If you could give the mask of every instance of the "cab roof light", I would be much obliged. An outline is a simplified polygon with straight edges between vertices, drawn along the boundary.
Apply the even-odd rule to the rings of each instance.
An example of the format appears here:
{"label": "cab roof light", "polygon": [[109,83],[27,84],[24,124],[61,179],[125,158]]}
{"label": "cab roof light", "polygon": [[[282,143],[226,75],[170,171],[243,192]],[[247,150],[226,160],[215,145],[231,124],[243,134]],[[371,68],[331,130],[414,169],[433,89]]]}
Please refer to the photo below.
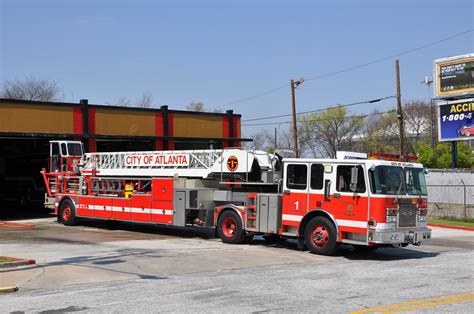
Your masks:
{"label": "cab roof light", "polygon": [[401,156],[397,154],[377,153],[373,153],[369,156],[371,160],[382,160],[391,161],[410,162],[416,162],[418,157],[414,156]]}

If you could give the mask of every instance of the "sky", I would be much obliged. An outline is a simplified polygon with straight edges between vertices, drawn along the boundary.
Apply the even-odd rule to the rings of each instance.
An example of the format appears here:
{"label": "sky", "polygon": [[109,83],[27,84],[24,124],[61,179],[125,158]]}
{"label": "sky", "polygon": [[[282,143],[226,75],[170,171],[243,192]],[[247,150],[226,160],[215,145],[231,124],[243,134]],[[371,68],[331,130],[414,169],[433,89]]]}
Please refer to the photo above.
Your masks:
{"label": "sky", "polygon": [[[420,83],[426,75],[431,76],[435,59],[474,52],[474,31],[397,57],[386,58],[474,29],[474,2],[466,0],[436,1],[389,1],[263,1],[204,1],[134,1],[0,0],[0,82],[32,76],[50,79],[59,84],[63,101],[74,102],[85,99],[94,104],[113,103],[124,97],[135,101],[145,92],[152,93],[154,107],[168,105],[170,109],[184,110],[191,101],[203,102],[206,108],[230,110],[242,115],[243,134],[248,136],[262,129],[272,130],[283,125],[245,126],[247,119],[291,113],[290,79],[307,79],[296,91],[297,112],[307,111],[395,95],[395,59],[400,59],[402,101],[430,99],[430,88]],[[350,107],[351,113],[364,114],[376,109],[385,110],[396,105],[393,98],[381,102]],[[333,75],[325,75],[385,58],[386,60]],[[261,123],[290,120],[281,119],[253,122]],[[234,102],[261,94],[266,94],[246,101]]]}

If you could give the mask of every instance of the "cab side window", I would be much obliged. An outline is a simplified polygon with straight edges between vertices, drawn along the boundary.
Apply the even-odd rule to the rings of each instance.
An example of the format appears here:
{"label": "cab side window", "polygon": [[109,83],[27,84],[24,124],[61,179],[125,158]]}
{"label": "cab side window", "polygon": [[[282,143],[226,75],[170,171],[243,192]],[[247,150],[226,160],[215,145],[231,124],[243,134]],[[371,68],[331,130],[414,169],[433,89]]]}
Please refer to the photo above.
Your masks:
{"label": "cab side window", "polygon": [[323,189],[324,175],[324,166],[321,164],[312,164],[311,167],[311,181],[310,185],[311,189],[316,190],[321,190]]}
{"label": "cab side window", "polygon": [[287,168],[287,180],[286,184],[287,188],[291,189],[304,190],[307,188],[307,165],[295,164],[293,165],[288,165]]}
{"label": "cab side window", "polygon": [[61,154],[62,156],[66,156],[68,155],[67,152],[66,144],[65,143],[61,143]]}
{"label": "cab side window", "polygon": [[[351,169],[355,166],[347,165],[342,166],[337,166],[337,173],[336,190],[339,192],[348,192],[352,193],[353,191],[350,190],[351,176]],[[365,183],[364,174],[362,166],[357,166],[358,170],[357,190],[354,192],[359,193],[363,193],[366,191],[366,187]]]}

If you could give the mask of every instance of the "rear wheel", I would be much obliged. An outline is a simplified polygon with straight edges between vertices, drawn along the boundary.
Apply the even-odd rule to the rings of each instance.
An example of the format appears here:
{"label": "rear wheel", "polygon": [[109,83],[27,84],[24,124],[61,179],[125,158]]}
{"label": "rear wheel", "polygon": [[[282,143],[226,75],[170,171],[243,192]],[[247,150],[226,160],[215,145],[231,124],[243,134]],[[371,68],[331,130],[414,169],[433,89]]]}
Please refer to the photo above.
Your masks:
{"label": "rear wheel", "polygon": [[242,243],[245,241],[246,236],[240,216],[233,210],[227,210],[220,215],[218,220],[217,227],[217,232],[223,243],[237,244]]}
{"label": "rear wheel", "polygon": [[70,199],[66,199],[61,203],[60,208],[58,215],[59,221],[65,225],[71,226],[76,224],[77,223],[76,212],[74,204]]}
{"label": "rear wheel", "polygon": [[333,255],[337,248],[336,235],[336,229],[333,223],[324,217],[316,217],[311,219],[308,223],[305,228],[305,243],[310,252],[317,254],[324,255]]}

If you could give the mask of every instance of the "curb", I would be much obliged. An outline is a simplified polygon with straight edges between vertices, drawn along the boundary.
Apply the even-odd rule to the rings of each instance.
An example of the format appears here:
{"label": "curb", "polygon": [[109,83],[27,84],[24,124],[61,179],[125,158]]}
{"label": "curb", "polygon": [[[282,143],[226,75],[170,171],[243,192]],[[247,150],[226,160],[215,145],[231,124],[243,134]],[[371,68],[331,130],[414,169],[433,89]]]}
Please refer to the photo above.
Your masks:
{"label": "curb", "polygon": [[0,268],[6,268],[23,266],[36,264],[36,262],[37,261],[33,260],[22,259],[4,256],[0,256],[0,257],[11,260],[11,262],[8,262],[0,263]]}
{"label": "curb", "polygon": [[3,294],[17,292],[19,290],[17,286],[8,286],[6,287],[0,287],[0,294]]}
{"label": "curb", "polygon": [[468,231],[474,231],[474,228],[468,227],[454,226],[442,225],[438,224],[434,224],[428,223],[428,226],[439,227],[441,228],[454,229]]}
{"label": "curb", "polygon": [[30,223],[8,222],[10,221],[0,221],[0,228],[26,228],[33,228],[34,226],[34,225]]}

